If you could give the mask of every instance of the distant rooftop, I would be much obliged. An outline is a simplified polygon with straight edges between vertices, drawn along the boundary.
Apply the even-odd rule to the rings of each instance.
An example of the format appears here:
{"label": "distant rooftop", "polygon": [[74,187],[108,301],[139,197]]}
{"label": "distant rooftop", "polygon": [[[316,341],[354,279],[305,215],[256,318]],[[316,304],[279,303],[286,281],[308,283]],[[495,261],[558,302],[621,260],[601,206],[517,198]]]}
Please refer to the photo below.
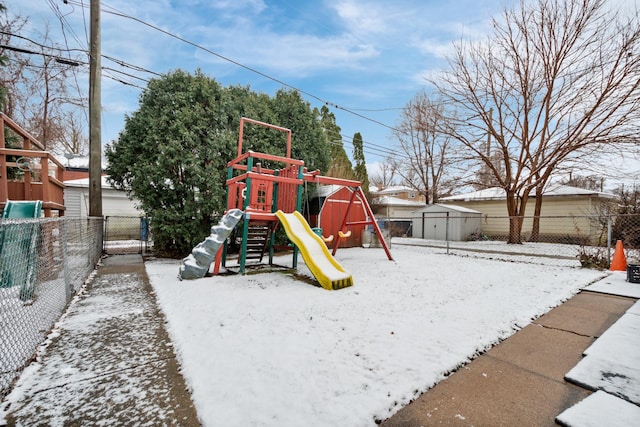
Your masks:
{"label": "distant rooftop", "polygon": [[418,193],[416,192],[418,191],[413,188],[406,186],[390,186],[384,188],[380,190],[379,191],[377,187],[370,187],[370,192],[375,194],[377,195],[381,195],[397,193],[404,192],[409,192]]}
{"label": "distant rooftop", "polygon": [[378,197],[375,197],[372,202],[373,205],[398,206],[407,206],[424,207],[425,203],[420,201],[410,200],[403,199],[391,196],[382,196]]}
{"label": "distant rooftop", "polygon": [[[543,191],[543,195],[548,197],[561,196],[587,196],[592,195],[612,199],[616,197],[612,194],[570,186],[556,184],[554,185],[550,185],[547,189]],[[503,200],[507,197],[504,189],[496,187],[486,189],[468,193],[440,198],[441,201],[470,201],[474,200],[478,201],[483,200]],[[535,196],[535,191],[533,191],[530,196]]]}
{"label": "distant rooftop", "polygon": [[[56,159],[66,167],[76,169],[84,169],[88,170],[89,166],[89,156],[80,156],[69,158],[64,156],[60,156],[56,155]],[[107,165],[103,157],[102,162],[102,169],[105,170]]]}

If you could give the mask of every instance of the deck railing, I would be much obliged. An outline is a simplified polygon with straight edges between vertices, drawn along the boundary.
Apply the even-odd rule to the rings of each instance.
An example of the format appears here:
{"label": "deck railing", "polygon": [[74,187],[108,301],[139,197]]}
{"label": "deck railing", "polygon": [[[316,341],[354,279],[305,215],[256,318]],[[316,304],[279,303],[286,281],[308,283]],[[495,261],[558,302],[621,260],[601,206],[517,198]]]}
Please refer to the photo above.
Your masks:
{"label": "deck railing", "polygon": [[[46,151],[44,146],[25,130],[4,114],[0,112],[0,208],[3,209],[7,200],[43,200],[43,214],[47,217],[64,215],[64,186],[63,181],[64,165],[54,158],[51,153]],[[51,214],[55,211],[56,215]]]}

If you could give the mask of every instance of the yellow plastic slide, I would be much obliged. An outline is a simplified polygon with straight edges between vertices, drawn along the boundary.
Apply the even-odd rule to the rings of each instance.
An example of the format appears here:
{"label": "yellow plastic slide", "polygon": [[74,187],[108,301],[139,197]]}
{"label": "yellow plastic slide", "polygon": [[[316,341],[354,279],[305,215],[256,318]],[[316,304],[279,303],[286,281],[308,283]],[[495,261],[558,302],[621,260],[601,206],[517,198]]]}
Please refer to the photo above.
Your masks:
{"label": "yellow plastic slide", "polygon": [[288,237],[299,249],[308,268],[323,288],[330,290],[334,290],[339,289],[353,285],[353,278],[331,255],[322,239],[314,233],[305,219],[298,211],[288,214],[279,210],[275,213],[282,225]]}

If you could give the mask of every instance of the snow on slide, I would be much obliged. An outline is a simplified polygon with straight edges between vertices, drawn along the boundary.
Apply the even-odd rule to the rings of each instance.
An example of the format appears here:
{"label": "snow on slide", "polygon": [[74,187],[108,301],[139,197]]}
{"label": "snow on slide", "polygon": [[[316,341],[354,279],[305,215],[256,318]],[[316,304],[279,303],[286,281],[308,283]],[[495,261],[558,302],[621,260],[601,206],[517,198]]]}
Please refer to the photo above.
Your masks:
{"label": "snow on slide", "polygon": [[322,287],[329,290],[333,290],[351,286],[353,282],[352,276],[344,270],[342,266],[331,255],[322,239],[313,232],[304,218],[298,211],[288,214],[279,210],[275,213],[282,225],[288,237],[299,249],[308,268]]}

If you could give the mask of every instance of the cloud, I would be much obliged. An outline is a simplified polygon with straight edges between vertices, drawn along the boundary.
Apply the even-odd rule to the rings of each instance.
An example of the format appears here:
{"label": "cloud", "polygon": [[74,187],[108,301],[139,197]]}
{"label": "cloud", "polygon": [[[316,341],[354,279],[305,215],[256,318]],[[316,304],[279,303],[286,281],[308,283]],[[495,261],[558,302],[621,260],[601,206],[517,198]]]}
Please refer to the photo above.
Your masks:
{"label": "cloud", "polygon": [[451,41],[441,41],[434,38],[426,38],[415,43],[416,47],[421,53],[433,56],[437,58],[444,58],[448,56],[452,53],[453,47]]}
{"label": "cloud", "polygon": [[390,23],[388,18],[388,14],[384,13],[384,4],[359,0],[340,0],[338,1],[329,3],[329,6],[334,9],[338,16],[344,23],[345,27],[355,34],[368,34],[383,33],[387,31]]}
{"label": "cloud", "polygon": [[[379,52],[372,45],[362,45],[348,37],[338,36],[324,38],[312,35],[290,34],[278,34],[263,30],[249,33],[241,31],[225,31],[224,35],[206,28],[201,28],[202,34],[208,33],[213,36],[214,43],[205,43],[209,49],[223,56],[253,68],[258,68],[264,71],[275,72],[282,76],[303,77],[308,74],[337,69],[354,69],[359,67],[362,61],[378,56]],[[212,63],[221,62],[220,58],[202,51],[198,53],[199,59]]]}
{"label": "cloud", "polygon": [[429,85],[429,81],[436,78],[441,73],[440,69],[426,68],[412,75],[411,80],[418,85],[425,86]]}
{"label": "cloud", "polygon": [[[282,25],[273,14],[278,14],[279,10],[266,11],[262,14],[230,16],[224,26],[214,25],[197,20],[189,27],[188,39],[201,40],[201,44],[213,52],[252,68],[256,68],[263,72],[275,73],[284,78],[293,77],[302,78],[313,73],[321,73],[331,70],[358,69],[363,67],[366,62],[379,56],[381,52],[372,44],[362,40],[343,28],[329,28],[331,22],[313,22],[306,27],[297,25],[301,20],[292,19],[293,25]],[[209,63],[220,63],[225,60],[200,50],[196,55],[197,59]],[[323,9],[317,13],[326,15],[327,10]],[[315,29],[309,28],[315,25]]]}
{"label": "cloud", "polygon": [[231,11],[244,11],[248,13],[259,13],[268,7],[263,0],[223,0],[209,1],[193,0],[186,2],[187,5],[192,4],[192,5],[209,6],[218,10]]}

